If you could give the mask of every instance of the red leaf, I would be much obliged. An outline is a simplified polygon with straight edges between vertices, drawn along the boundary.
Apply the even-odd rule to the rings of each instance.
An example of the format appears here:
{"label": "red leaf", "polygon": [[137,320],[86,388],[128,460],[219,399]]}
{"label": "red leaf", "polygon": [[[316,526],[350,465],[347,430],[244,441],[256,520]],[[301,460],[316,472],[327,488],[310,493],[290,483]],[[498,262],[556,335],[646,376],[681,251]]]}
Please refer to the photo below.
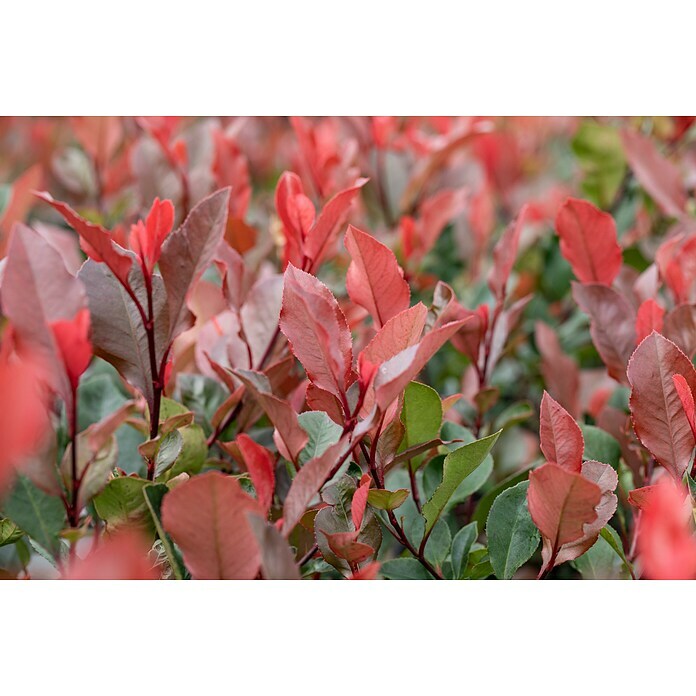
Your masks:
{"label": "red leaf", "polygon": [[568,410],[572,416],[576,416],[579,408],[578,397],[580,390],[580,378],[578,366],[574,359],[564,354],[557,336],[553,329],[543,322],[539,321],[535,325],[535,341],[541,356],[541,370],[545,384],[550,394],[560,402],[562,406]]}
{"label": "red leaf", "polygon": [[427,315],[427,308],[421,302],[391,318],[378,332],[360,354],[359,361],[365,361],[378,366],[419,341],[423,331]]}
{"label": "red leaf", "polygon": [[675,374],[672,379],[692,431],[695,439],[696,437],[696,408],[692,391],[685,378],[680,374]]}
{"label": "red leaf", "polygon": [[541,449],[548,461],[555,463],[567,471],[578,473],[582,470],[582,458],[584,447],[584,442],[582,431],[569,413],[544,390],[540,412],[540,437]]}
{"label": "red leaf", "polygon": [[357,541],[357,532],[344,532],[330,533],[324,532],[331,550],[340,558],[354,564],[360,563],[366,560],[375,553],[375,549],[367,544]]}
{"label": "red leaf", "polygon": [[488,285],[496,299],[501,301],[505,298],[507,283],[518,254],[520,237],[525,223],[529,208],[525,204],[515,220],[509,225],[496,244],[493,253],[493,264],[488,279]]}
{"label": "red leaf", "polygon": [[285,458],[297,463],[299,454],[308,442],[308,435],[300,426],[296,411],[284,400],[276,396],[272,392],[270,383],[264,374],[248,370],[237,370],[233,373],[242,381],[253,397],[264,411],[276,429],[280,442],[276,438],[276,443]]}
{"label": "red leaf", "polygon": [[432,357],[469,319],[460,320],[451,322],[426,334],[420,342],[402,351],[381,365],[374,382],[376,394],[376,400],[379,407],[383,412],[401,393],[406,387],[419,373]]}
{"label": "red leaf", "polygon": [[350,225],[345,237],[345,245],[352,258],[346,277],[346,288],[352,301],[368,310],[374,320],[376,328],[380,329],[387,321],[408,308],[410,300],[410,289],[393,252],[387,247],[370,235]]}
{"label": "red leaf", "polygon": [[130,248],[140,259],[149,276],[152,275],[153,270],[159,259],[163,243],[171,231],[174,221],[174,206],[170,200],[161,201],[157,197],[152,205],[145,222],[139,220],[136,224],[132,225],[129,240]]}
{"label": "red leaf", "polygon": [[611,377],[622,383],[627,384],[626,366],[636,344],[635,335],[635,312],[626,299],[614,289],[598,283],[581,284],[573,282],[572,287],[573,297],[582,310],[591,317],[590,330],[593,342]]}
{"label": "red leaf", "polygon": [[[598,485],[601,491],[602,496],[596,508],[597,516],[596,520],[584,526],[583,535],[578,539],[563,545],[557,553],[555,564],[556,565],[578,558],[594,545],[601,531],[607,524],[616,511],[618,503],[617,497],[613,492],[618,484],[618,475],[610,465],[595,461],[583,462],[581,474],[585,479]],[[542,549],[542,557],[546,563],[550,558],[552,550],[546,542]]]}
{"label": "red leaf", "polygon": [[247,434],[239,434],[236,440],[255,489],[258,503],[267,518],[271,506],[275,487],[275,463],[274,458],[268,450],[255,442]]}
{"label": "red leaf", "polygon": [[30,347],[47,372],[46,376],[52,389],[61,396],[70,412],[73,397],[73,390],[59,347],[49,325],[64,320],[71,320],[86,304],[84,286],[66,270],[61,254],[35,231],[19,223],[14,227],[2,283],[2,298],[3,312],[12,322],[18,345]]}
{"label": "red leaf", "polygon": [[628,377],[631,387],[630,405],[635,433],[641,442],[651,453],[672,475],[676,480],[681,481],[690,461],[694,446],[694,437],[673,380],[674,375],[682,375],[692,392],[696,386],[696,372],[690,360],[670,341],[654,331],[638,346],[628,365]]}
{"label": "red leaf", "polygon": [[249,512],[247,518],[254,534],[261,553],[261,569],[264,580],[300,580],[300,573],[293,552],[285,539],[275,526],[265,521],[260,517]]}
{"label": "red leaf", "polygon": [[353,496],[351,507],[352,520],[356,531],[360,531],[367,503],[371,479],[367,473],[361,477],[359,485]]}
{"label": "red leaf", "polygon": [[244,492],[236,478],[212,470],[197,476],[177,486],[165,496],[162,506],[162,525],[182,551],[185,564],[194,579],[254,579],[260,567],[260,552],[247,518],[249,512],[264,516],[258,503]]}
{"label": "red leaf", "polygon": [[314,277],[290,265],[286,268],[280,321],[280,328],[289,341],[292,352],[302,364],[310,380],[320,388],[333,394],[344,401],[347,388],[351,382],[352,368],[352,338],[346,320],[333,295],[324,284]]}
{"label": "red leaf", "polygon": [[287,537],[297,524],[305,512],[307,507],[323,486],[333,469],[347,451],[348,439],[345,437],[325,450],[323,454],[307,462],[300,470],[293,480],[287,496],[284,502],[283,513],[283,533]]}
{"label": "red leaf", "polygon": [[549,566],[563,545],[576,541],[584,535],[584,525],[593,523],[597,518],[596,508],[602,498],[602,491],[598,485],[586,479],[579,473],[571,473],[553,463],[547,463],[530,473],[529,477],[530,483],[527,495],[530,515],[550,548],[549,558],[544,562],[544,570]]}
{"label": "red leaf", "polygon": [[357,572],[352,574],[348,579],[351,580],[373,580],[377,579],[381,564],[377,561],[373,561],[359,569]]}
{"label": "red leaf", "polygon": [[79,310],[73,319],[53,322],[50,325],[64,363],[67,374],[73,389],[76,390],[81,376],[88,367],[92,357],[92,346],[89,339],[90,317],[88,309],[84,308]]}
{"label": "red leaf", "polygon": [[[25,458],[34,453],[42,445],[43,436],[51,426],[46,408],[46,396],[40,386],[41,370],[30,360],[9,362],[3,354],[0,359],[0,442],[0,496],[4,491],[5,487],[12,477],[14,471],[24,463]],[[5,329],[3,349],[8,338],[9,329]]]}
{"label": "red leaf", "polygon": [[696,541],[691,530],[690,513],[691,504],[687,497],[687,492],[681,485],[667,479],[663,479],[656,485],[650,487],[650,494],[644,497],[641,507],[643,511],[640,518],[637,545],[641,563],[645,576],[658,580],[662,579],[687,580],[696,579]]}
{"label": "red leaf", "polygon": [[69,567],[64,579],[69,580],[155,580],[159,578],[159,574],[148,557],[149,546],[138,532],[128,530],[109,536],[103,537],[98,547],[83,559],[77,558]]}
{"label": "red leaf", "polygon": [[83,248],[89,257],[96,261],[105,263],[124,287],[128,287],[128,276],[133,263],[133,256],[125,249],[115,242],[110,232],[100,225],[91,223],[81,217],[67,204],[57,201],[47,192],[35,194],[41,199],[48,203],[61,214],[68,223],[80,236]]}
{"label": "red leaf", "polygon": [[559,236],[561,253],[570,264],[577,278],[584,283],[594,282],[611,285],[619,272],[622,262],[621,248],[618,243],[615,223],[611,215],[600,210],[587,201],[569,198],[560,208],[556,218],[556,230]]}
{"label": "red leaf", "polygon": [[169,313],[169,336],[170,340],[191,326],[191,317],[186,302],[190,290],[213,260],[224,234],[227,219],[230,188],[225,188],[217,191],[199,202],[191,211],[182,225],[168,236],[162,246],[159,266],[166,290]]}
{"label": "red leaf", "polygon": [[311,261],[311,268],[317,269],[334,242],[340,228],[344,223],[350,211],[351,204],[363,186],[367,183],[368,179],[362,177],[352,186],[337,193],[329,200],[320,213],[314,225],[308,234],[305,243],[305,254]]}
{"label": "red leaf", "polygon": [[42,177],[42,168],[40,164],[35,164],[23,172],[11,185],[10,198],[8,205],[0,215],[0,256],[4,256],[5,242],[8,237],[13,226],[17,222],[23,222],[33,202],[33,191],[41,185]]}
{"label": "red leaf", "polygon": [[665,310],[653,299],[646,299],[640,306],[637,313],[636,322],[636,340],[639,343],[653,331],[662,333]]}
{"label": "red leaf", "polygon": [[692,358],[696,352],[696,305],[690,304],[680,304],[665,315],[662,334],[677,345],[688,357]]}
{"label": "red leaf", "polygon": [[663,156],[650,139],[634,131],[622,130],[621,135],[625,153],[628,161],[637,179],[665,214],[674,217],[681,217],[684,213],[687,201],[687,196],[679,169]]}

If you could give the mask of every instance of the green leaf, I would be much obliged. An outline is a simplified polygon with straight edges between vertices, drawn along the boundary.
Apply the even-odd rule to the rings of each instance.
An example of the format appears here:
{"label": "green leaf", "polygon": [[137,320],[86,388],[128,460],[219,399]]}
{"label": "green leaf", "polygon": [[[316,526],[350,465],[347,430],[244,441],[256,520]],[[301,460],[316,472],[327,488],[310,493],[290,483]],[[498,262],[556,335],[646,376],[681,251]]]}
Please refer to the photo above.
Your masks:
{"label": "green leaf", "polygon": [[444,561],[449,553],[452,542],[452,537],[449,527],[444,519],[439,519],[434,526],[425,546],[424,553],[425,557],[430,563],[440,569]]}
{"label": "green leaf", "polygon": [[528,481],[524,481],[502,492],[496,499],[491,507],[487,522],[486,531],[491,564],[497,578],[506,580],[511,579],[519,568],[530,559],[539,545],[540,534],[532,520],[528,509],[527,498]]}
{"label": "green leaf", "polygon": [[[194,423],[178,430],[183,439],[182,449],[172,467],[167,470],[164,477],[168,480],[184,472],[192,475],[199,473],[205,462],[208,452],[207,441],[204,430],[198,425]],[[165,397],[162,401],[160,417],[162,421],[177,415],[183,415],[189,412],[185,406]]]}
{"label": "green leaf", "polygon": [[442,482],[433,495],[423,507],[423,512],[426,522],[426,534],[432,529],[435,523],[439,518],[447,503],[460,484],[474,471],[479,467],[489,453],[499,436],[501,431],[497,433],[463,446],[447,455],[444,462],[443,478]]}
{"label": "green leaf", "polygon": [[491,506],[500,493],[522,481],[527,480],[531,466],[519,472],[512,474],[491,489],[482,497],[477,506],[472,519],[477,522],[480,531],[483,531]]}
{"label": "green leaf", "polygon": [[0,185],[0,216],[1,218],[10,202],[12,191],[12,186],[8,184]]}
{"label": "green leaf", "polygon": [[624,552],[623,545],[619,536],[615,529],[609,525],[607,525],[601,530],[600,535],[612,548],[621,559],[624,565],[633,578],[633,569],[631,564],[626,557]]}
{"label": "green leaf", "polygon": [[529,402],[524,401],[512,404],[503,410],[497,417],[495,421],[497,429],[506,429],[523,422],[534,416],[534,410],[532,406]]}
{"label": "green leaf", "polygon": [[342,427],[336,423],[324,411],[310,411],[299,414],[298,419],[300,425],[307,434],[309,439],[299,456],[300,465],[303,465],[312,459],[321,455],[332,445],[338,441],[342,433]]}
{"label": "green leaf", "polygon": [[398,558],[381,563],[381,573],[385,578],[395,580],[429,580],[433,579],[429,572],[423,566],[418,560],[411,558]]}
{"label": "green leaf", "polygon": [[13,544],[24,535],[23,531],[13,522],[9,519],[4,518],[0,520],[0,547]]}
{"label": "green leaf", "polygon": [[179,430],[174,430],[167,434],[160,440],[155,458],[155,476],[157,477],[169,469],[177,459],[182,451],[184,444],[184,440]]}
{"label": "green leaf", "polygon": [[599,580],[620,579],[626,576],[626,570],[622,561],[605,537],[600,536],[592,547],[578,558],[571,563],[585,580]]}
{"label": "green leaf", "polygon": [[19,476],[14,487],[4,503],[4,514],[12,520],[15,524],[38,544],[55,557],[59,555],[61,547],[59,536],[60,531],[66,526],[67,520],[64,506],[60,499],[49,495],[38,488],[27,478],[23,476]]}
{"label": "green leaf", "polygon": [[471,522],[460,530],[455,536],[452,542],[451,551],[451,556],[453,579],[461,579],[464,571],[466,570],[470,550],[478,535],[478,530],[475,522]]}
{"label": "green leaf", "polygon": [[164,532],[161,522],[161,506],[164,495],[169,491],[165,484],[147,484],[142,489],[145,502],[152,519],[157,534],[161,541],[174,576],[178,581],[189,577],[188,573],[184,565],[183,561],[170,536]]}
{"label": "green leaf", "polygon": [[617,440],[604,430],[595,426],[582,424],[581,429],[585,444],[583,456],[583,461],[593,460],[608,464],[614,469],[618,470],[619,462],[621,455],[621,449]]}
{"label": "green leaf", "polygon": [[382,510],[394,510],[401,506],[409,496],[409,491],[406,489],[399,489],[395,491],[391,491],[383,489],[370,489],[368,495],[368,503],[373,507]]}
{"label": "green leaf", "polygon": [[[408,449],[416,445],[430,441],[438,437],[442,423],[443,412],[441,399],[436,391],[429,386],[416,382],[411,382],[405,389],[401,419],[404,426],[404,435],[399,452]],[[423,461],[425,455],[419,455],[411,460],[410,466],[415,470]]]}
{"label": "green leaf", "polygon": [[573,141],[572,146],[581,168],[585,175],[582,185],[584,193],[599,207],[606,208],[611,205],[620,187],[626,167],[622,144],[618,129],[610,125],[605,125],[585,120],[579,128]]}
{"label": "green leaf", "polygon": [[93,501],[97,514],[107,523],[107,527],[112,531],[123,526],[145,526],[149,530],[153,529],[148,508],[143,493],[144,487],[152,484],[144,479],[133,477],[119,477],[111,480],[103,491]]}

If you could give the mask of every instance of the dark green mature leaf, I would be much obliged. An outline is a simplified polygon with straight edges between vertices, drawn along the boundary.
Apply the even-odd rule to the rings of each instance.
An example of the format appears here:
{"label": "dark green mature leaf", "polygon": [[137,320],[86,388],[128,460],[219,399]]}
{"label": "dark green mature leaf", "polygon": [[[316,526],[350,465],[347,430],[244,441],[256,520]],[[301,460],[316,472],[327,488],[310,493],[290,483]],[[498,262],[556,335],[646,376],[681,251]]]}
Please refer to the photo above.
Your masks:
{"label": "dark green mature leaf", "polygon": [[0,547],[14,543],[24,535],[23,531],[13,522],[10,519],[4,518],[0,520]]}
{"label": "dark green mature leaf", "polygon": [[439,519],[435,524],[428,538],[424,551],[424,555],[429,562],[436,567],[441,568],[444,561],[449,554],[452,541],[452,536],[449,527],[444,519]]}
{"label": "dark green mature leaf", "polygon": [[540,535],[530,516],[527,504],[528,481],[524,481],[502,492],[495,500],[490,510],[486,527],[490,560],[496,576],[500,579],[511,579],[519,568],[532,557],[539,544]]}
{"label": "dark green mature leaf", "polygon": [[625,578],[628,574],[621,559],[616,553],[609,542],[601,535],[591,548],[571,563],[586,580],[605,580]]}
{"label": "dark green mature leaf", "polygon": [[585,445],[583,455],[583,461],[593,460],[608,464],[614,469],[618,470],[619,462],[621,455],[621,449],[618,441],[605,431],[595,426],[582,424],[580,427],[583,435]]}
{"label": "dark green mature leaf", "polygon": [[477,506],[472,519],[477,522],[479,531],[483,531],[491,507],[497,496],[505,490],[528,478],[529,472],[532,466],[519,472],[512,474],[499,483],[490,490],[482,497]]}
{"label": "dark green mature leaf", "polygon": [[37,543],[55,557],[60,553],[60,545],[59,533],[67,524],[65,509],[60,499],[45,493],[35,486],[25,476],[19,476],[14,487],[4,502],[3,507],[4,514]]}
{"label": "dark green mature leaf", "polygon": [[227,221],[230,187],[217,191],[199,202],[191,211],[183,224],[169,235],[163,244],[159,264],[165,288],[169,313],[167,345],[180,333],[191,325],[191,316],[186,304],[187,295],[190,289],[212,261],[215,253],[223,237]]}
{"label": "dark green mature leaf", "polygon": [[[443,418],[442,402],[437,392],[429,386],[416,382],[411,382],[405,389],[401,419],[404,426],[404,436],[401,443],[400,451],[406,450],[419,444],[428,442],[438,437]],[[415,469],[423,462],[423,455],[419,455],[411,459],[411,466]]]}
{"label": "dark green mature leaf", "polygon": [[307,443],[300,453],[299,461],[302,466],[310,460],[323,454],[328,447],[338,442],[342,433],[342,427],[335,422],[323,411],[308,411],[298,415],[298,422],[309,438]]}
{"label": "dark green mature leaf", "polygon": [[449,500],[460,484],[474,471],[481,465],[495,443],[501,431],[464,446],[447,455],[444,463],[443,478],[442,482],[433,495],[423,507],[423,512],[426,522],[426,534],[430,531],[441,514]]}
{"label": "dark green mature leaf", "polygon": [[453,579],[462,579],[463,573],[466,569],[470,550],[478,535],[478,530],[475,522],[471,522],[460,530],[455,536],[452,542],[451,549],[451,556]]}
{"label": "dark green mature leaf", "polygon": [[434,579],[418,560],[411,558],[399,558],[383,562],[380,569],[382,576],[392,580],[430,580]]}

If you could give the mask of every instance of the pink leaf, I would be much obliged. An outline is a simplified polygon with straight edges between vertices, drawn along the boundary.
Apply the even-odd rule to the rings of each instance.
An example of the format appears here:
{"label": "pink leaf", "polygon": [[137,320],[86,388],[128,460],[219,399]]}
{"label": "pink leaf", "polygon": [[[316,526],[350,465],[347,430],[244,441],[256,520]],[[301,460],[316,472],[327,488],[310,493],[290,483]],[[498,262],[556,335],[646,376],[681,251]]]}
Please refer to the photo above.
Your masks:
{"label": "pink leaf", "polygon": [[580,539],[583,535],[585,525],[592,523],[597,519],[597,513],[595,509],[601,500],[602,492],[598,485],[586,479],[579,473],[572,473],[553,463],[547,463],[530,473],[529,477],[530,483],[527,494],[529,510],[533,521],[540,531],[545,542],[550,550],[543,569],[555,564],[555,559],[562,546]]}
{"label": "pink leaf", "polygon": [[695,439],[696,437],[696,408],[692,391],[685,378],[680,374],[675,374],[672,379],[692,431]]}
{"label": "pink leaf", "polygon": [[254,579],[260,567],[260,552],[246,514],[250,512],[263,516],[258,503],[244,492],[236,478],[212,470],[197,476],[177,486],[165,496],[162,506],[162,525],[182,551],[185,564],[195,579]]}
{"label": "pink leaf", "polygon": [[621,248],[618,243],[615,223],[611,215],[600,210],[587,201],[569,198],[560,208],[556,218],[556,230],[559,236],[561,253],[570,264],[577,278],[584,283],[600,283],[610,286],[619,272],[622,262]]}
{"label": "pink leaf", "polygon": [[341,532],[333,533],[323,532],[328,542],[330,549],[340,558],[354,564],[360,563],[366,560],[375,553],[375,549],[368,545],[357,540],[357,531],[353,532]]}
{"label": "pink leaf", "polygon": [[540,433],[541,449],[548,461],[553,462],[568,471],[579,473],[582,467],[582,458],[584,447],[584,442],[582,431],[569,413],[544,390],[540,412]]}
{"label": "pink leaf", "polygon": [[351,380],[352,368],[352,338],[345,318],[334,297],[327,287],[316,278],[290,265],[286,268],[280,321],[280,328],[289,341],[292,352],[302,364],[310,380],[319,387],[343,400]]}
{"label": "pink leaf", "polygon": [[590,330],[593,342],[611,377],[622,383],[626,383],[626,367],[631,354],[636,345],[635,332],[635,312],[626,299],[614,289],[598,283],[581,284],[573,282],[572,289],[573,297],[582,310],[591,317]]}
{"label": "pink leaf", "polygon": [[539,321],[535,325],[535,341],[541,356],[541,370],[545,384],[550,394],[560,402],[562,406],[568,410],[572,416],[576,416],[578,412],[578,397],[580,390],[580,372],[577,363],[570,357],[564,354],[557,336],[553,329],[543,322]]}
{"label": "pink leaf", "polygon": [[50,326],[57,344],[69,379],[74,390],[76,390],[81,376],[88,367],[92,357],[92,346],[89,339],[90,317],[88,309],[84,308],[79,310],[73,319],[52,322]]}
{"label": "pink leaf", "polygon": [[167,237],[162,246],[159,266],[166,290],[169,313],[170,341],[191,325],[190,313],[186,305],[187,298],[192,287],[213,260],[224,234],[227,219],[230,188],[225,188],[217,191],[199,202],[191,211],[181,226]]}
{"label": "pink leaf", "polygon": [[662,333],[665,310],[653,299],[646,299],[639,307],[636,318],[636,340],[639,343],[653,331]]}
{"label": "pink leaf", "polygon": [[370,486],[371,479],[369,475],[365,474],[361,477],[359,485],[355,492],[352,500],[351,509],[352,520],[356,531],[361,529],[363,518],[365,512]]}
{"label": "pink leaf", "polygon": [[101,226],[87,221],[80,216],[67,204],[57,201],[47,192],[35,194],[58,211],[81,238],[83,248],[89,257],[98,262],[104,263],[111,271],[121,284],[127,287],[128,283],[129,273],[133,264],[133,255],[116,243],[110,232]]}
{"label": "pink leaf", "polygon": [[241,434],[237,437],[236,442],[242,455],[254,487],[259,505],[267,517],[271,506],[275,487],[275,463],[274,458],[268,450],[255,442],[247,434]]}
{"label": "pink leaf", "polygon": [[64,579],[69,580],[154,580],[159,578],[159,574],[148,557],[149,546],[137,531],[125,530],[111,536],[103,537],[98,547],[83,559],[76,558],[70,565]]}
{"label": "pink leaf", "polygon": [[525,223],[529,208],[525,205],[516,218],[507,228],[496,244],[493,253],[493,264],[488,279],[488,285],[496,299],[500,301],[505,299],[507,283],[518,254],[520,237]]}
{"label": "pink leaf", "polygon": [[376,328],[380,329],[390,319],[409,307],[410,295],[410,288],[403,276],[403,272],[391,250],[373,237],[350,225],[345,237],[345,245],[352,258],[346,277],[346,288],[352,301],[368,310],[374,320]]}
{"label": "pink leaf", "polygon": [[687,200],[687,196],[678,168],[663,156],[650,139],[634,131],[624,130],[621,133],[625,153],[628,161],[637,179],[666,215],[674,217],[681,217],[684,213]]}
{"label": "pink leaf", "polygon": [[670,341],[654,331],[638,346],[628,365],[628,377],[631,387],[630,406],[635,432],[641,442],[651,453],[672,475],[676,480],[681,481],[690,461],[694,446],[694,437],[673,380],[674,375],[682,375],[692,392],[696,386],[696,372],[690,360]]}
{"label": "pink leaf", "polygon": [[359,357],[360,362],[365,360],[375,365],[379,365],[419,341],[423,331],[427,315],[427,308],[421,302],[391,318],[378,332],[362,351]]}

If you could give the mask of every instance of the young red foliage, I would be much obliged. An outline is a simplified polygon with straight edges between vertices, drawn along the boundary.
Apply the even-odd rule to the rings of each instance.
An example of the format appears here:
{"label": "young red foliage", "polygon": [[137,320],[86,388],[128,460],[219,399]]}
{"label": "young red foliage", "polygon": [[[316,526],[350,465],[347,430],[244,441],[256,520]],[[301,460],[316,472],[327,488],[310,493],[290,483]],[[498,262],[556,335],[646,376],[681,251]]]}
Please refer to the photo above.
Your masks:
{"label": "young red foliage", "polygon": [[90,324],[90,317],[88,309],[84,308],[77,313],[73,319],[52,322],[50,326],[55,339],[73,390],[77,389],[80,378],[89,365],[92,357],[92,346],[89,338]]}
{"label": "young red foliage", "polygon": [[387,321],[408,308],[410,300],[410,288],[404,277],[393,252],[387,247],[370,235],[350,225],[345,237],[345,245],[352,259],[346,278],[346,287],[351,300],[366,309],[371,315],[378,330],[384,326]]}
{"label": "young red foliage", "polygon": [[77,558],[71,562],[64,576],[65,580],[152,580],[159,579],[160,573],[148,557],[149,545],[139,532],[132,530],[122,530],[112,536],[105,537],[95,549],[91,551],[83,558]]}
{"label": "young red foliage", "polygon": [[582,458],[584,447],[584,440],[581,430],[571,415],[544,390],[540,411],[540,432],[541,450],[548,461],[555,463],[569,472],[579,473],[582,468]]}
{"label": "young red foliage", "polygon": [[147,275],[151,276],[155,266],[159,260],[163,243],[171,231],[174,223],[174,207],[171,201],[167,200],[161,201],[156,197],[145,221],[140,220],[131,227],[129,242],[131,250],[139,257],[143,270]]}
{"label": "young red foliage", "polygon": [[162,526],[181,549],[187,567],[194,579],[252,579],[256,577],[261,563],[258,545],[247,518],[247,512],[264,516],[260,504],[244,492],[236,478],[211,470],[179,485],[167,494],[162,505]]}
{"label": "young red foliage", "polygon": [[280,323],[281,330],[288,340],[292,351],[302,364],[310,380],[318,387],[345,401],[345,393],[352,380],[352,338],[344,315],[334,297],[327,287],[316,278],[296,268],[291,264],[286,268]]}
{"label": "young red foliage", "polygon": [[561,253],[570,264],[577,278],[584,283],[597,283],[611,285],[618,273],[622,262],[621,248],[618,243],[615,223],[611,215],[600,210],[590,203],[579,199],[569,198],[559,209],[556,219],[556,230],[559,236]]}
{"label": "young red foliage", "polygon": [[236,442],[242,455],[256,492],[257,500],[262,511],[268,516],[272,502],[275,486],[275,462],[271,453],[265,448],[255,442],[247,435],[242,433],[237,437]]}
{"label": "young red foliage", "polygon": [[488,284],[494,296],[498,301],[502,301],[506,296],[508,280],[518,254],[520,238],[529,212],[528,206],[524,206],[516,218],[508,227],[496,244],[493,253],[493,264],[488,279]]}
{"label": "young red foliage", "polygon": [[356,531],[361,530],[363,519],[365,513],[369,491],[372,479],[368,474],[364,474],[361,478],[358,487],[353,496],[351,507],[351,514],[353,523]]}
{"label": "young red foliage", "polygon": [[696,439],[696,407],[692,390],[686,379],[680,374],[676,374],[672,377],[674,386],[676,390],[695,439]]}
{"label": "young red foliage", "polygon": [[639,343],[654,331],[662,334],[665,311],[654,299],[647,299],[639,307],[636,318],[636,341]]}
{"label": "young red foliage", "polygon": [[670,341],[654,331],[638,346],[629,363],[627,373],[631,387],[630,406],[634,428],[639,439],[660,464],[664,466],[677,481],[681,481],[692,457],[695,440],[673,379],[676,374],[682,375],[692,392],[696,386],[696,370],[689,359]]}
{"label": "young red foliage", "polygon": [[637,547],[641,564],[646,577],[654,579],[687,580],[696,579],[696,543],[690,523],[691,505],[684,506],[688,493],[681,484],[664,478],[657,484],[651,487],[651,493],[641,500],[641,515],[639,527]]}

